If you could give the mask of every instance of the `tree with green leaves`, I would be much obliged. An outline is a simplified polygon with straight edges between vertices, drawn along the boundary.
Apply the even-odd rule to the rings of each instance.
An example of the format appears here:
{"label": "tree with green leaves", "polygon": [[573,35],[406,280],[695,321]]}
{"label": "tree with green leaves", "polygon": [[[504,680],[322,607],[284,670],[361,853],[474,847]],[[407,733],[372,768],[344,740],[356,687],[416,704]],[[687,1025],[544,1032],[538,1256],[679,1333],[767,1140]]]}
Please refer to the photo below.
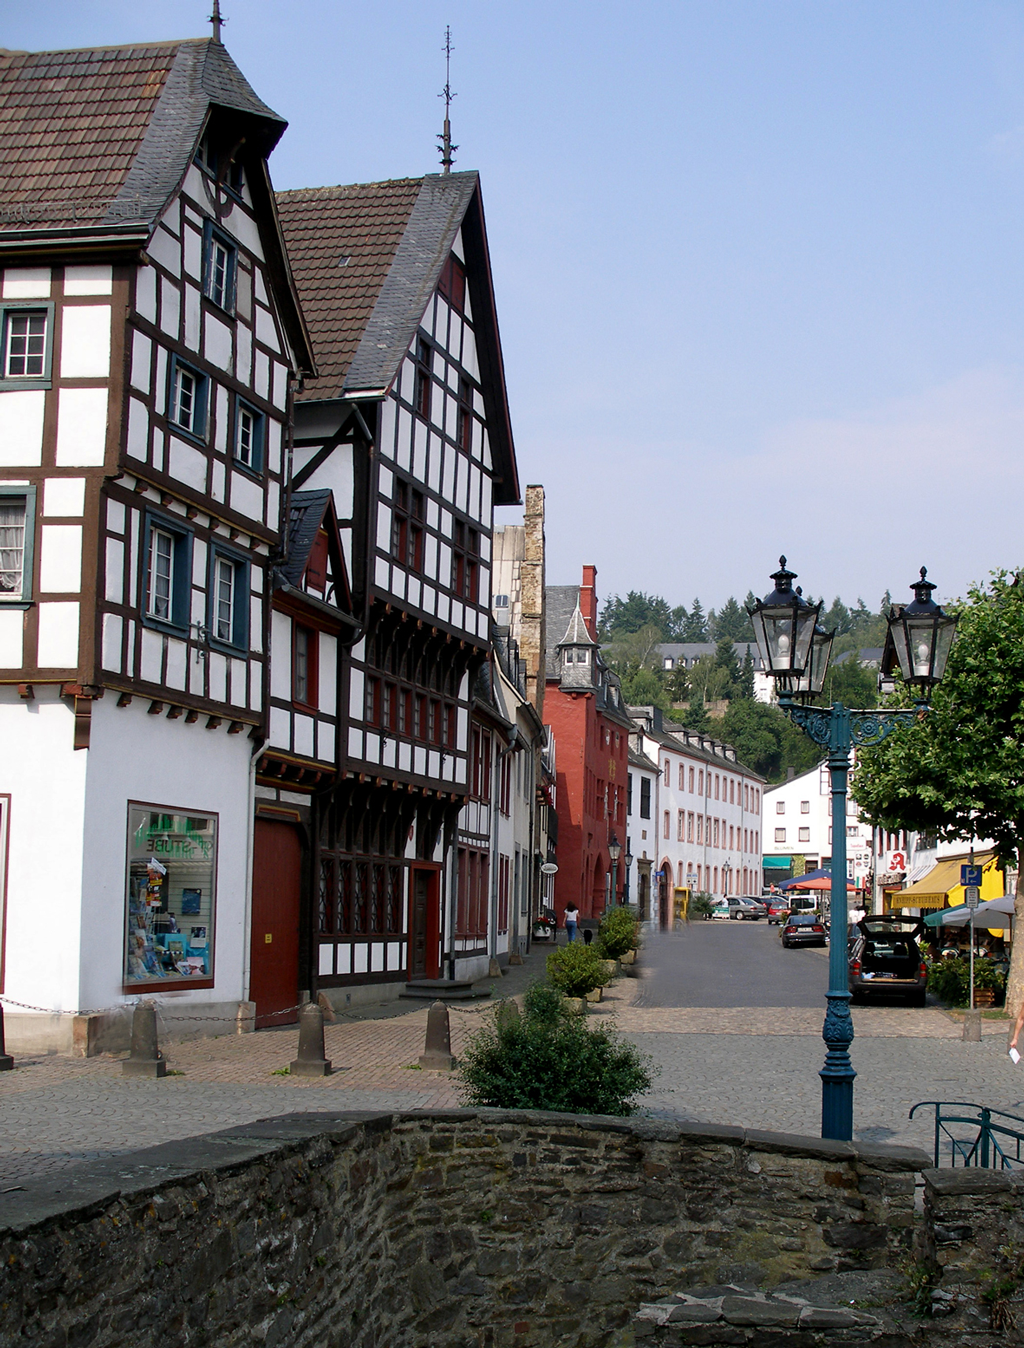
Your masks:
{"label": "tree with green leaves", "polygon": [[695,598],[678,639],[683,642],[692,643],[702,643],[708,640],[708,632],[707,621],[704,610],[699,598]]}
{"label": "tree with green leaves", "polygon": [[730,703],[723,718],[714,723],[714,736],[735,747],[739,760],[772,783],[781,782],[790,766],[798,774],[808,771],[818,762],[821,752],[817,745],[801,731],[776,707],[750,699],[737,699]]}
{"label": "tree with green leaves", "polygon": [[632,665],[647,669],[661,669],[659,647],[663,640],[663,635],[657,624],[649,623],[632,632],[618,631],[613,633],[611,639],[603,649],[604,657],[613,670],[621,676],[627,667]]}
{"label": "tree with green leaves", "polygon": [[671,706],[670,696],[663,680],[655,670],[633,664],[620,673],[621,691],[623,700],[627,706],[655,706],[664,711],[670,710]]}
{"label": "tree with green leaves", "polygon": [[719,611],[709,614],[709,626],[716,641],[720,642],[723,638],[738,642],[753,640],[753,631],[747,614],[734,597],[730,597]]}
{"label": "tree with green leaves", "polygon": [[[872,822],[888,829],[905,828],[936,834],[945,839],[992,838],[1003,861],[1018,866],[1015,912],[1019,931],[1024,932],[1024,608],[1021,577],[998,570],[987,585],[971,587],[967,601],[954,607],[960,620],[944,680],[934,690],[930,711],[909,726],[896,728],[882,744],[858,753],[856,794],[859,807]],[[1011,1014],[1016,1014],[1024,997],[1024,940],[1014,941],[1006,1002]],[[901,687],[891,701],[895,705],[911,706],[910,691]]]}
{"label": "tree with green leaves", "polygon": [[616,595],[609,598],[604,605],[600,619],[601,638],[606,640],[635,633],[646,627],[655,627],[660,634],[660,640],[667,640],[672,626],[672,611],[665,598],[636,591],[628,591],[625,600]]}

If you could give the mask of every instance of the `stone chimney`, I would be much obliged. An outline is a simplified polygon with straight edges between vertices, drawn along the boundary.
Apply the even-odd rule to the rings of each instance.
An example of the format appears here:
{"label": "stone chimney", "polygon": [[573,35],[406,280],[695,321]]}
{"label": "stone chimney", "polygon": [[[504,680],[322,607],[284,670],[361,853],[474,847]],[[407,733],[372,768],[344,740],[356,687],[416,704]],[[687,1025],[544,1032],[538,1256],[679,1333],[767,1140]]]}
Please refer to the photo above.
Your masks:
{"label": "stone chimney", "polygon": [[579,594],[579,606],[590,637],[597,642],[597,629],[596,566],[590,565],[584,565],[582,569],[582,582]]}
{"label": "stone chimney", "polygon": [[526,667],[526,694],[539,716],[543,719],[543,705],[546,676],[545,569],[545,493],[542,485],[528,485],[525,494],[525,547],[521,570],[521,624],[519,636],[520,655]]}

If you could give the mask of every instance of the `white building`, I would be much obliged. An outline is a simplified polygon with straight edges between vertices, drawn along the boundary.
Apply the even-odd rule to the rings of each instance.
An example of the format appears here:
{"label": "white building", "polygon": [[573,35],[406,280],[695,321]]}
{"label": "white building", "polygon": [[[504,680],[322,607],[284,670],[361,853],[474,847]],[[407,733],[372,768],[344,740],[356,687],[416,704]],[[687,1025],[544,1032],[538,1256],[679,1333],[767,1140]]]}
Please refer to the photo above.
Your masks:
{"label": "white building", "polygon": [[[831,866],[833,823],[831,816],[830,780],[827,762],[816,767],[778,786],[765,790],[762,827],[764,842],[763,871],[765,885],[777,884],[793,876]],[[848,879],[859,888],[869,885],[874,868],[872,826],[859,815],[851,793],[847,798],[847,813],[845,822]],[[851,772],[851,786],[855,785],[855,772]]]}
{"label": "white building", "polygon": [[659,863],[652,873],[658,899],[650,917],[663,929],[672,925],[674,899],[702,891],[717,895],[757,894],[760,882],[761,828],[761,799],[765,779],[738,761],[734,748],[708,736],[665,721],[657,708],[628,708],[635,729],[631,749],[659,765],[658,798],[651,831],[650,850]]}
{"label": "white building", "polygon": [[659,868],[658,852],[656,843],[659,789],[661,774],[658,762],[632,747],[633,742],[640,742],[641,732],[630,735],[631,745],[629,749],[626,802],[626,841],[622,863],[626,869],[624,901],[636,905],[642,922],[655,925],[657,921],[651,899],[657,882],[652,883],[652,872]]}
{"label": "white building", "polygon": [[[127,1006],[141,994],[160,993],[166,1014],[249,1024],[248,860],[251,842],[253,753],[265,734],[271,557],[280,546],[285,431],[292,376],[314,370],[272,203],[266,159],[286,125],[254,94],[219,42],[206,39],[74,52],[0,53],[6,96],[0,116],[5,141],[34,145],[33,157],[9,161],[0,191],[0,355],[0,854],[8,857],[6,889],[0,888],[8,1044],[20,1051],[92,1050],[126,1043]],[[19,1011],[13,1001],[68,1012],[103,1008],[80,1016]],[[186,1023],[167,1020],[164,1033],[181,1033]]]}

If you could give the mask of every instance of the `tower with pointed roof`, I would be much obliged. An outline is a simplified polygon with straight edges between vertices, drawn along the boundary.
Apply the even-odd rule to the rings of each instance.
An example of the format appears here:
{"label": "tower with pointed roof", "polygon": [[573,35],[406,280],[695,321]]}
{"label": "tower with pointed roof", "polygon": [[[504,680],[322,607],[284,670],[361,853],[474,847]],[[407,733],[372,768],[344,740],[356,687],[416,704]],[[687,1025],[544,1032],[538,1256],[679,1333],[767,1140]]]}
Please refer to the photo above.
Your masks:
{"label": "tower with pointed roof", "polygon": [[594,688],[597,671],[597,661],[598,643],[590,636],[578,602],[561,641],[557,643],[556,650],[559,687],[564,690],[588,690]]}

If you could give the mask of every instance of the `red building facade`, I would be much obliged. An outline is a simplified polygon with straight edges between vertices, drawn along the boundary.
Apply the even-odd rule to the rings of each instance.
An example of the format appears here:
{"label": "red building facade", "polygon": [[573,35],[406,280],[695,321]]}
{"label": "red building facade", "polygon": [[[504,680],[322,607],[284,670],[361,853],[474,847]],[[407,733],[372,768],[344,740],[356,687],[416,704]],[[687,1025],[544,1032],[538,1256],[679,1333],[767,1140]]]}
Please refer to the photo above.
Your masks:
{"label": "red building facade", "polygon": [[627,757],[631,725],[623,706],[619,680],[601,658],[597,637],[596,567],[584,566],[581,586],[546,587],[547,666],[544,711],[558,745],[557,773],[558,869],[553,900],[560,924],[568,901],[574,901],[582,918],[600,918],[606,907],[622,899],[625,866],[623,860],[612,861],[610,846],[624,848],[626,836]]}

